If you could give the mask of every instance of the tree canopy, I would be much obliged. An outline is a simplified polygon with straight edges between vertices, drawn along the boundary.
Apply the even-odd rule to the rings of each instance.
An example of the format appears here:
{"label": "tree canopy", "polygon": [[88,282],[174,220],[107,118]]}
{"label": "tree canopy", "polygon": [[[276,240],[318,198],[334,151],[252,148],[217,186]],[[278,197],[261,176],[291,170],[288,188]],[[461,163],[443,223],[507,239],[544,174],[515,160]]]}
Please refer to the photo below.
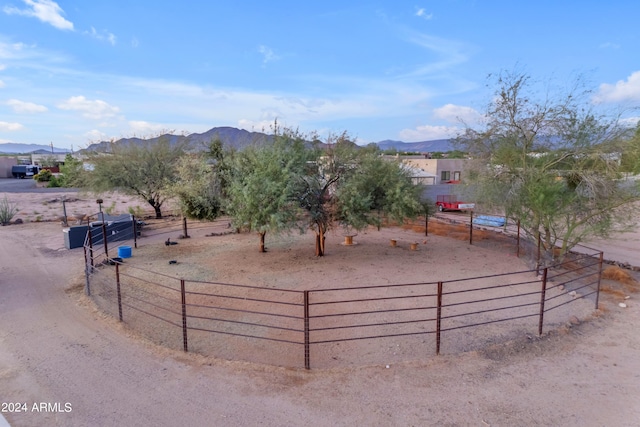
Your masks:
{"label": "tree canopy", "polygon": [[413,185],[407,171],[400,163],[383,159],[375,148],[358,148],[345,133],[330,136],[322,146],[316,138],[304,136],[295,131],[286,129],[275,134],[273,145],[248,148],[236,155],[230,168],[231,175],[225,212],[231,216],[236,227],[256,231],[260,237],[260,250],[264,252],[264,239],[267,232],[276,233],[308,228],[315,233],[315,254],[322,257],[325,253],[325,233],[333,227],[343,227],[348,230],[360,230],[369,225],[380,225],[383,214],[400,221],[417,215],[423,211],[419,201],[421,189]]}
{"label": "tree canopy", "polygon": [[162,207],[165,201],[172,196],[170,189],[177,178],[176,164],[185,152],[185,146],[180,143],[173,145],[165,138],[161,138],[156,142],[144,141],[140,144],[112,144],[110,153],[92,152],[88,153],[86,162],[93,166],[85,185],[90,189],[98,192],[117,190],[140,197],[153,207],[157,219],[162,217]]}
{"label": "tree canopy", "polygon": [[478,129],[467,127],[465,135],[457,140],[461,148],[470,153],[477,162],[476,176],[480,206],[502,210],[510,218],[520,221],[524,230],[535,238],[540,238],[546,251],[552,256],[556,247],[561,247],[560,256],[575,245],[591,237],[602,236],[630,225],[630,216],[624,211],[629,204],[637,199],[637,191],[620,184],[620,151],[625,129],[620,126],[618,119],[596,114],[589,103],[589,90],[582,90],[583,84],[579,79],[566,93],[549,92],[539,97],[529,76],[519,72],[504,72],[494,78],[495,91],[487,109],[484,126]]}
{"label": "tree canopy", "polygon": [[293,186],[306,164],[306,151],[303,140],[295,133],[287,131],[275,135],[273,144],[258,147],[251,146],[234,156],[231,165],[225,207],[225,212],[231,217],[236,228],[257,232],[260,237],[260,252],[265,252],[265,237],[267,232],[277,233],[293,229],[298,219],[298,207],[292,195]]}

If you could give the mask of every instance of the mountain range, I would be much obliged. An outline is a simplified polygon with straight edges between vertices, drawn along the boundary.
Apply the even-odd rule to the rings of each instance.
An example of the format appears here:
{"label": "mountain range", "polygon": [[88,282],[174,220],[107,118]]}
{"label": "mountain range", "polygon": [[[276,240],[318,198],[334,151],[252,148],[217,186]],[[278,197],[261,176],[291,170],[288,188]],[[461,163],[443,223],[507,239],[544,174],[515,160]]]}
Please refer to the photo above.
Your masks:
{"label": "mountain range", "polygon": [[34,144],[14,143],[0,143],[0,154],[53,154],[70,153],[72,150],[61,148],[53,147],[49,145]]}
{"label": "mountain range", "polygon": [[[171,144],[185,143],[195,151],[204,150],[209,142],[216,139],[222,141],[224,147],[240,150],[250,145],[255,144],[259,145],[267,143],[273,140],[273,136],[259,132],[252,132],[231,127],[214,127],[206,132],[186,135],[176,135],[166,134],[151,139],[131,138],[123,138],[113,142],[105,141],[92,144],[80,151],[109,151],[110,144],[139,144],[145,141],[152,142],[161,138],[168,138]],[[453,150],[451,140],[444,139],[408,143],[402,141],[386,140],[375,143],[383,150],[394,149],[400,152],[445,152]],[[71,150],[57,148],[44,145],[32,144],[5,143],[0,145],[0,153],[11,154],[29,154],[34,153],[38,154],[55,153],[67,153]]]}

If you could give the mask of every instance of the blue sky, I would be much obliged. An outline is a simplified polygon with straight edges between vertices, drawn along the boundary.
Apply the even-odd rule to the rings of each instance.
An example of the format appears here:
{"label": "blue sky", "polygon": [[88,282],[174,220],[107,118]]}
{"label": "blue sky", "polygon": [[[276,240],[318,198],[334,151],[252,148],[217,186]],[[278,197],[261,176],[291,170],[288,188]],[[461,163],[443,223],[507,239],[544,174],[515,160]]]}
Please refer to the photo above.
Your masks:
{"label": "blue sky", "polygon": [[487,74],[520,68],[541,81],[568,81],[577,74],[585,74],[600,108],[640,106],[640,2],[635,0],[585,1],[540,0],[535,2],[493,0],[365,1],[286,1],[184,2],[133,0],[129,1],[0,0],[0,142],[51,144],[63,148],[82,148],[92,142],[130,136],[146,137],[169,131],[176,133],[200,133],[217,126],[229,126],[267,132],[274,121],[307,132],[316,131],[323,135],[346,131],[361,143],[393,139],[410,142],[451,137],[460,127],[459,118],[472,122],[479,117],[492,93],[486,88]]}

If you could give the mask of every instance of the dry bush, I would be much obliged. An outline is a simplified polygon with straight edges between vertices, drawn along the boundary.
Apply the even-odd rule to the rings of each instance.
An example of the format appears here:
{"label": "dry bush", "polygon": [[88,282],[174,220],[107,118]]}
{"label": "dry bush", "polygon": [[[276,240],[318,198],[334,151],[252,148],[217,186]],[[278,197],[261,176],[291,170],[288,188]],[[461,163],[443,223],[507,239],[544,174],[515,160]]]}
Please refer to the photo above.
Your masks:
{"label": "dry bush", "polygon": [[600,291],[605,294],[610,295],[617,299],[624,300],[631,293],[640,292],[640,284],[630,273],[630,272],[617,266],[610,266],[603,270],[602,279],[610,281],[610,283],[601,285]]}
{"label": "dry bush", "polygon": [[603,279],[612,280],[624,285],[625,290],[632,292],[636,292],[640,291],[640,284],[628,271],[617,266],[610,266],[603,270],[602,277]]}

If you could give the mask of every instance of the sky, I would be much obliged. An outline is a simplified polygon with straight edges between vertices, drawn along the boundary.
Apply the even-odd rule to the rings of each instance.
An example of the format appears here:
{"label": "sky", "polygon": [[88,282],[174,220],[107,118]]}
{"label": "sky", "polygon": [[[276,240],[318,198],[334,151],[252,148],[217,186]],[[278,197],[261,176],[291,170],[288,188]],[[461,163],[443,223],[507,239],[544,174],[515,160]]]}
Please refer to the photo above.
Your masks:
{"label": "sky", "polygon": [[454,137],[461,128],[461,121],[472,124],[480,119],[493,93],[486,76],[519,69],[541,84],[552,81],[560,88],[580,74],[594,91],[588,102],[599,109],[625,109],[623,117],[633,123],[640,115],[631,108],[640,105],[640,2],[636,0],[540,0],[535,2],[506,0],[326,1],[211,1],[199,2],[95,0],[0,0],[0,142],[42,144],[79,150],[94,142],[129,137],[151,137],[168,132],[176,134],[201,133],[214,127],[225,126],[270,133],[273,123],[322,136],[345,132],[362,144],[390,139],[412,142]]}

